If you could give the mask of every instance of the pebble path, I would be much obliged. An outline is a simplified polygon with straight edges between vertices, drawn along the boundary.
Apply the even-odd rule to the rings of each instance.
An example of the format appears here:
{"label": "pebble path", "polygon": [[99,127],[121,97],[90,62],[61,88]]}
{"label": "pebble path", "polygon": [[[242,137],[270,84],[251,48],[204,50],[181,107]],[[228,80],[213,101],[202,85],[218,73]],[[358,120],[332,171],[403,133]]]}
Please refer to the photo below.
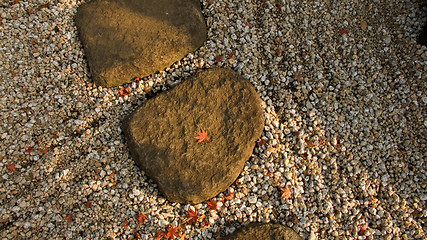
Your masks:
{"label": "pebble path", "polygon": [[[0,3],[0,232],[2,239],[154,239],[158,231],[173,226],[182,226],[181,239],[210,239],[228,234],[251,222],[274,222],[289,226],[306,239],[427,239],[427,169],[426,165],[427,91],[427,48],[416,44],[416,38],[427,18],[426,10],[421,1],[400,0],[324,1],[292,0],[281,1],[257,0],[201,0],[202,7],[208,29],[208,40],[203,47],[163,71],[122,87],[100,88],[92,83],[73,20],[77,7],[83,1],[67,0],[11,0]],[[250,80],[264,102],[266,124],[263,136],[236,182],[225,192],[217,195],[218,209],[210,211],[207,202],[192,206],[168,202],[158,191],[155,185],[136,166],[130,157],[120,129],[122,119],[151,97],[169,89],[200,69],[222,66],[234,69]],[[201,219],[195,223],[184,225],[188,210],[197,210]],[[144,222],[139,217],[142,212],[148,217]]]}

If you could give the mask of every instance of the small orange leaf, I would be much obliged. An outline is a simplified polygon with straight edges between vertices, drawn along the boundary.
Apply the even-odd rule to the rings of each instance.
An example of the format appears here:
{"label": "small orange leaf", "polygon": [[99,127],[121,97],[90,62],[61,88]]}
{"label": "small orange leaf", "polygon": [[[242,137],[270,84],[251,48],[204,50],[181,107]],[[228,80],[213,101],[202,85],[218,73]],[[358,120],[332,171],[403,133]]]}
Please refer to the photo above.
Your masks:
{"label": "small orange leaf", "polygon": [[167,238],[167,239],[169,238],[167,232],[166,232],[162,230],[158,230],[156,234],[156,236],[155,240],[159,240],[163,238]]}
{"label": "small orange leaf", "polygon": [[31,147],[27,149],[26,148],[25,153],[30,154],[31,154],[31,153],[34,149],[34,147]]}
{"label": "small orange leaf", "polygon": [[211,210],[216,210],[218,208],[217,205],[217,201],[212,199],[208,200],[210,201],[207,201],[208,206],[210,209]]}
{"label": "small orange leaf", "polygon": [[265,176],[268,176],[272,174],[273,172],[274,171],[270,171],[269,168],[265,167],[266,171],[267,169],[267,174],[266,172]]}
{"label": "small orange leaf", "polygon": [[229,194],[221,200],[223,201],[221,202],[225,203],[225,202],[230,200],[234,198],[234,192],[229,192]]}
{"label": "small orange leaf", "polygon": [[166,238],[169,239],[169,238],[171,239],[175,239],[176,236],[178,236],[178,227],[176,227],[170,226],[168,229],[167,235]]}
{"label": "small orange leaf", "polygon": [[292,194],[291,190],[288,186],[285,188],[281,188],[281,190],[283,193],[282,192],[282,197],[286,200],[291,198]]}
{"label": "small orange leaf", "polygon": [[367,230],[367,226],[366,225],[362,225],[364,226],[361,226],[359,231],[358,234],[359,236],[363,236],[366,230]]}
{"label": "small orange leaf", "polygon": [[346,29],[342,29],[338,31],[342,34],[347,34],[350,32]]}
{"label": "small orange leaf", "polygon": [[262,138],[259,138],[257,141],[259,147],[263,147],[266,143]]}
{"label": "small orange leaf", "polygon": [[144,223],[147,219],[147,217],[144,213],[140,213],[138,217],[137,216],[137,221],[140,223]]}
{"label": "small orange leaf", "polygon": [[88,208],[91,208],[93,205],[89,200],[86,204],[87,209]]}
{"label": "small orange leaf", "polygon": [[213,135],[208,135],[207,132],[202,129],[201,128],[201,132],[197,132],[195,133],[199,135],[193,138],[198,139],[197,143],[206,142],[208,142],[210,140],[210,136],[211,136]]}
{"label": "small orange leaf", "polygon": [[204,229],[209,228],[209,227],[211,224],[211,223],[208,219],[204,218],[206,219],[203,219],[203,226],[200,228]]}
{"label": "small orange leaf", "polygon": [[127,220],[125,220],[125,222],[123,226],[125,229],[129,229],[129,221]]}
{"label": "small orange leaf", "polygon": [[45,148],[40,150],[42,154],[43,155],[47,154],[47,153],[49,149],[50,148],[46,147]]}
{"label": "small orange leaf", "polygon": [[11,171],[15,171],[16,169],[16,167],[14,163],[11,163],[6,165],[7,169]]}
{"label": "small orange leaf", "polygon": [[186,218],[190,218],[189,223],[189,224],[196,223],[197,223],[198,219],[198,214],[197,210],[194,210],[190,209],[187,213],[187,214]]}
{"label": "small orange leaf", "polygon": [[119,94],[123,96],[126,96],[130,94],[130,87],[124,88],[122,85],[120,91],[119,89]]}
{"label": "small orange leaf", "polygon": [[65,218],[66,221],[71,222],[72,222],[73,218],[72,214],[68,214]]}

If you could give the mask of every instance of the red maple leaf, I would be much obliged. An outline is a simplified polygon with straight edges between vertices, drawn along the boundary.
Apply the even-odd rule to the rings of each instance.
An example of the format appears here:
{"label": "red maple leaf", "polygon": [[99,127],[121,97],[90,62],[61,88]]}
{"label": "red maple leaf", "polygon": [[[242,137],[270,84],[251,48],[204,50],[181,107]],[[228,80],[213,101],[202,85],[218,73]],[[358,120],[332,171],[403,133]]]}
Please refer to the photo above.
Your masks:
{"label": "red maple leaf", "polygon": [[15,171],[16,169],[16,167],[14,163],[11,163],[6,165],[7,169],[11,171]]}
{"label": "red maple leaf", "polygon": [[273,172],[274,171],[270,171],[269,168],[265,167],[266,171],[267,169],[267,174],[266,172],[265,176],[268,176],[272,174]]}
{"label": "red maple leaf", "polygon": [[358,234],[360,236],[364,235],[365,231],[367,230],[367,226],[366,225],[362,225],[364,226],[361,226],[359,231]]}
{"label": "red maple leaf", "polygon": [[194,210],[190,209],[187,213],[187,214],[186,218],[190,218],[189,223],[189,224],[196,223],[197,223],[198,219],[198,214],[197,210]]}
{"label": "red maple leaf", "polygon": [[147,217],[144,213],[140,213],[138,217],[137,216],[137,221],[140,223],[144,223],[147,219]]}
{"label": "red maple leaf", "polygon": [[31,153],[34,149],[34,147],[31,147],[27,149],[26,148],[25,153],[30,154],[31,154]]}
{"label": "red maple leaf", "polygon": [[218,209],[218,205],[216,200],[211,199],[208,201],[205,202],[207,203],[209,208],[212,210],[216,210]]}
{"label": "red maple leaf", "polygon": [[225,202],[230,200],[234,198],[234,192],[232,192],[230,191],[228,195],[222,199],[222,202],[225,203]]}
{"label": "red maple leaf", "polygon": [[234,51],[230,53],[228,57],[228,59],[230,59],[236,55],[236,52]]}
{"label": "red maple leaf", "polygon": [[120,91],[119,89],[119,94],[123,96],[129,95],[130,93],[130,87],[124,88],[122,85]]}
{"label": "red maple leaf", "polygon": [[72,214],[68,214],[65,218],[66,221],[71,222],[72,222],[73,218]]}
{"label": "red maple leaf", "polygon": [[208,135],[207,132],[202,129],[201,128],[201,132],[197,132],[195,133],[199,135],[193,138],[198,139],[197,143],[204,142],[208,142],[210,140],[210,136],[215,136],[213,135]]}
{"label": "red maple leaf", "polygon": [[123,226],[125,229],[129,229],[129,221],[127,220],[125,220],[125,222]]}
{"label": "red maple leaf", "polygon": [[216,63],[217,62],[221,61],[223,57],[221,55],[217,55],[215,59]]}
{"label": "red maple leaf", "polygon": [[259,147],[263,147],[266,143],[262,138],[259,138],[257,141]]}
{"label": "red maple leaf", "polygon": [[168,238],[168,233],[162,230],[158,230],[156,234],[156,236],[155,240],[159,240],[163,238],[167,238],[168,240],[169,236]]}
{"label": "red maple leaf", "polygon": [[171,226],[168,229],[168,230],[166,238],[169,239],[169,238],[171,239],[175,239],[176,236],[178,236],[178,231],[179,227],[175,227]]}
{"label": "red maple leaf", "polygon": [[211,210],[216,210],[218,208],[217,205],[217,201],[212,199],[208,200],[210,201],[207,201],[208,206],[210,209]]}
{"label": "red maple leaf", "polygon": [[49,149],[50,148],[46,147],[45,148],[40,150],[42,154],[43,155],[47,154],[47,153]]}
{"label": "red maple leaf", "polygon": [[346,29],[342,29],[338,31],[342,34],[347,34],[350,32]]}
{"label": "red maple leaf", "polygon": [[292,194],[291,190],[288,186],[285,188],[281,188],[281,190],[283,193],[282,192],[282,197],[286,200],[291,198]]}
{"label": "red maple leaf", "polygon": [[204,218],[206,219],[203,219],[203,226],[200,228],[204,229],[209,228],[209,227],[211,224],[211,223],[208,219]]}

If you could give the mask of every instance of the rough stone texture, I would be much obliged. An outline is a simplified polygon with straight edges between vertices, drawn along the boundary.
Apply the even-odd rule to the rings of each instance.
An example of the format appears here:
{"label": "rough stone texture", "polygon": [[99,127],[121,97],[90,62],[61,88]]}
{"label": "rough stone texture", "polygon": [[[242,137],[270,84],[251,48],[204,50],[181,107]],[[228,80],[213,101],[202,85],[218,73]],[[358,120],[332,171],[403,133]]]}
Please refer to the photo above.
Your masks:
{"label": "rough stone texture", "polygon": [[80,38],[83,44],[92,76],[96,84],[107,87],[116,86],[129,82],[135,77],[145,76],[168,67],[202,45],[206,39],[206,27],[198,0],[110,0],[93,0],[81,5],[76,13],[75,22],[78,29]]}
{"label": "rough stone texture", "polygon": [[[131,152],[135,161],[157,184],[169,201],[185,203],[198,203],[213,197],[227,188],[238,176],[242,169],[245,162],[251,156],[256,140],[260,137],[264,127],[264,118],[260,99],[250,82],[234,71],[226,69],[215,69],[202,72],[187,80],[170,91],[149,100],[132,114],[124,123],[124,131]],[[201,129],[212,135],[210,141],[200,143],[194,138]]]}
{"label": "rough stone texture", "polygon": [[221,240],[303,240],[296,232],[289,228],[279,224],[262,224],[254,223],[256,224],[251,224],[225,237],[221,238]]}

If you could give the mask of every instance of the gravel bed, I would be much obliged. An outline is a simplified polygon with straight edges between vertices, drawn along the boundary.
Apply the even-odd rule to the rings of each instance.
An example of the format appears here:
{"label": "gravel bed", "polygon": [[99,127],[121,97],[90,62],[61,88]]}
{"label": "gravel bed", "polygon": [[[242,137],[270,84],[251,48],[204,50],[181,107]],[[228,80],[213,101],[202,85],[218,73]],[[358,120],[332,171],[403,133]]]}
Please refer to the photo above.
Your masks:
{"label": "gravel bed", "polygon": [[[399,0],[325,1],[293,0],[279,1],[257,0],[201,0],[208,29],[208,40],[204,46],[167,69],[127,85],[131,94],[124,96],[118,87],[108,89],[95,86],[91,79],[73,20],[77,7],[83,1],[67,0],[22,0],[8,1],[0,2],[0,141],[0,237],[8,239],[154,239],[158,230],[180,225],[181,239],[210,239],[230,233],[250,222],[274,222],[289,226],[306,239],[427,239],[427,169],[426,165],[427,91],[427,48],[416,44],[416,38],[427,18],[427,8],[422,1]],[[234,69],[252,82],[264,103],[266,127],[262,137],[266,144],[258,144],[238,179],[227,191],[217,196],[218,210],[209,210],[207,202],[193,206],[168,202],[158,191],[156,186],[134,163],[130,157],[120,129],[122,119],[150,98],[169,89],[197,71],[220,66]],[[205,219],[192,224],[185,224],[188,210],[195,210]],[[147,216],[145,223],[138,220],[141,212]]]}

